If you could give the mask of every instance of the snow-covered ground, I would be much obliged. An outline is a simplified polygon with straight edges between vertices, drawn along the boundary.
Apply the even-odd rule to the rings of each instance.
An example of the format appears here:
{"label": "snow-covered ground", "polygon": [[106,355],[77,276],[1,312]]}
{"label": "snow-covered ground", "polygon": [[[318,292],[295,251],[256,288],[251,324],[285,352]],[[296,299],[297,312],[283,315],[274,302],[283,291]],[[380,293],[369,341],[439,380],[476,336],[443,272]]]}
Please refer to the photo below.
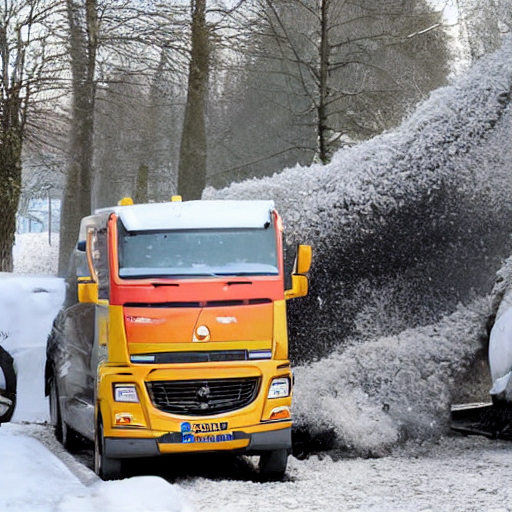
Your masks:
{"label": "snow-covered ground", "polygon": [[57,274],[59,243],[59,238],[57,234],[52,233],[50,238],[47,232],[41,233],[25,233],[16,235],[16,242],[13,250],[14,262],[14,272],[18,274],[47,275],[55,276]]}
{"label": "snow-covered ground", "polygon": [[155,476],[137,477],[115,482],[104,482],[99,479],[89,470],[76,461],[54,442],[50,450],[34,437],[35,430],[26,425],[16,424],[5,424],[0,429],[0,510],[7,512],[186,512],[194,510],[188,505],[183,491],[179,486],[170,484],[163,479]]}
{"label": "snow-covered ground", "polygon": [[160,469],[158,476],[137,476],[116,482],[103,482],[50,439],[47,427],[15,424],[8,424],[0,427],[0,511],[13,512],[309,512],[315,511],[402,512],[508,512],[512,511],[512,489],[510,482],[512,463],[510,443],[477,437],[457,437],[443,438],[434,443],[411,443],[387,457],[376,459],[336,459],[314,456],[304,462],[291,457],[289,464],[288,480],[281,483],[258,483],[234,466],[224,477],[200,477],[183,475],[177,482]]}
{"label": "snow-covered ground", "polygon": [[[99,482],[90,469],[62,449],[50,432],[43,382],[46,337],[64,296],[64,281],[53,277],[56,267],[57,243],[49,247],[44,234],[20,236],[15,251],[15,269],[18,274],[47,274],[43,277],[0,274],[0,342],[14,357],[18,374],[18,402],[13,424],[0,427],[0,512],[151,511],[300,511],[323,510],[396,511],[512,511],[511,470],[511,444],[478,438],[443,437],[451,399],[480,346],[480,334],[492,307],[490,298],[475,297],[436,323],[385,336],[367,334],[324,359],[296,369],[295,410],[298,422],[336,433],[338,453],[357,453],[369,456],[388,455],[379,459],[338,459],[312,457],[304,462],[291,457],[288,482],[259,484],[250,468],[239,471],[236,465],[221,477],[201,476],[187,470],[176,480],[176,467],[182,464],[179,459],[168,459],[172,474],[160,465],[157,476],[134,476],[120,482]],[[287,170],[278,177],[233,186],[226,192],[206,191],[206,196],[275,198],[293,240],[304,236],[328,256],[342,251],[355,240],[373,236],[406,205],[412,211],[431,199],[456,191],[466,198],[485,184],[489,185],[480,210],[497,214],[510,195],[510,106],[504,99],[512,84],[510,62],[512,47],[510,43],[456,85],[437,91],[400,129],[335,155],[331,166]],[[345,313],[339,308],[329,312],[329,324],[315,326],[315,340],[330,333],[336,338],[338,317]],[[320,286],[311,298],[318,309],[309,311],[323,323],[328,317],[321,311],[330,298]],[[392,312],[384,302],[384,316]],[[320,282],[323,269],[315,270]]]}

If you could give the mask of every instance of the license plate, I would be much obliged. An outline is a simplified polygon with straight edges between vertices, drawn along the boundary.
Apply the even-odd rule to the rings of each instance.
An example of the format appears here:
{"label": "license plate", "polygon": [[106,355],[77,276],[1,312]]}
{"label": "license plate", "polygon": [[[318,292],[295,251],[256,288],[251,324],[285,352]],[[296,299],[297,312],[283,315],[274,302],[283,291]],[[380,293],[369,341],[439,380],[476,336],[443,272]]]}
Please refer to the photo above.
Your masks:
{"label": "license plate", "polygon": [[228,422],[195,423],[191,422],[182,422],[181,427],[182,443],[215,443],[219,442],[234,441],[234,434],[228,430]]}

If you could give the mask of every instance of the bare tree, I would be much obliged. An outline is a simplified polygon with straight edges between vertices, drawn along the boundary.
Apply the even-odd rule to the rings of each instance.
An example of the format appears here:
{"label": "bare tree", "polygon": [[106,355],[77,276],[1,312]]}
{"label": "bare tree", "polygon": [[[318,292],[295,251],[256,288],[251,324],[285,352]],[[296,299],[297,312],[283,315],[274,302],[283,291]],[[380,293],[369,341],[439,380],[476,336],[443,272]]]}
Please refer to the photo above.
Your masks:
{"label": "bare tree", "polygon": [[98,51],[99,37],[98,5],[96,0],[84,0],[85,4],[74,0],[66,0],[67,15],[69,27],[69,52],[72,82],[71,132],[69,148],[70,160],[61,208],[61,218],[58,274],[63,276],[67,270],[67,263],[72,248],[76,242],[76,234],[81,218],[91,213],[91,183],[93,148],[94,111],[96,92],[96,56]]}
{"label": "bare tree", "polygon": [[512,0],[455,0],[459,18],[459,23],[462,29],[463,35],[463,41],[467,46],[472,62],[485,54],[495,50],[500,46],[503,35],[511,33],[512,27]]}
{"label": "bare tree", "polygon": [[180,158],[178,176],[178,192],[186,199],[200,199],[206,182],[207,152],[205,111],[208,86],[209,62],[210,51],[209,30],[206,21],[206,0],[191,0],[192,13],[191,30],[191,53],[190,57],[187,98],[180,150]]}
{"label": "bare tree", "polygon": [[54,15],[55,4],[51,1],[39,0],[4,0],[0,8],[0,182],[0,271],[13,271],[12,250],[16,228],[16,217],[22,182],[21,164],[23,143],[26,137],[29,118],[41,100],[47,80],[45,73],[53,54],[50,38],[48,40],[50,14]]}
{"label": "bare tree", "polygon": [[360,0],[349,2],[341,0],[256,0],[247,21],[252,30],[256,27],[253,50],[255,58],[261,63],[267,62],[267,71],[271,72],[269,101],[275,101],[275,87],[284,83],[295,99],[282,107],[296,110],[295,114],[312,128],[311,149],[322,163],[329,161],[333,150],[344,140],[367,138],[397,124],[411,103],[423,97],[429,90],[444,83],[447,72],[447,52],[439,13],[435,12],[421,0],[397,0],[392,2]]}

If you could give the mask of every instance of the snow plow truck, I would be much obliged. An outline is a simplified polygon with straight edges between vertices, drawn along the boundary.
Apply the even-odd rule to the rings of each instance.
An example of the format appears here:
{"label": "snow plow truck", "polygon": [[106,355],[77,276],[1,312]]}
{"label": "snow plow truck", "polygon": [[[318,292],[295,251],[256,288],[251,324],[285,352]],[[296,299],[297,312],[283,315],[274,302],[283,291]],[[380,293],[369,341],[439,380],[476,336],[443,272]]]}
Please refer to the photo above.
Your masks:
{"label": "snow plow truck", "polygon": [[114,207],[99,210],[81,221],[79,240],[72,255],[65,302],[55,321],[47,342],[46,387],[55,434],[67,448],[74,443],[77,433],[93,442],[95,471],[102,479],[120,479],[126,459],[197,452],[228,451],[259,456],[259,469],[264,479],[280,479],[284,476],[291,444],[291,407],[293,379],[288,354],[286,300],[306,295],[312,248],[299,244],[292,273],[286,280],[283,256],[282,222],[272,201],[182,201],[179,196],[166,203],[136,205],[127,197]]}

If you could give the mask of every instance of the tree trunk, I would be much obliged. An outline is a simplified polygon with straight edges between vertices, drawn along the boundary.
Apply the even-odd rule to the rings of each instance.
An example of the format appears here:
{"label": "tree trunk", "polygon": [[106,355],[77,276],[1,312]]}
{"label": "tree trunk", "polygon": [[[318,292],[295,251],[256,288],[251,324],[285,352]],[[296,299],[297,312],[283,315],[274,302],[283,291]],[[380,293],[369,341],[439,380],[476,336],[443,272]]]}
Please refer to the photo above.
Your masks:
{"label": "tree trunk", "polygon": [[328,121],[327,108],[328,82],[329,58],[328,25],[328,0],[321,0],[321,15],[320,19],[321,27],[321,36],[319,60],[320,67],[319,74],[319,95],[317,112],[318,112],[318,154],[320,161],[324,164],[328,164],[330,157],[328,150]]}
{"label": "tree trunk", "polygon": [[148,181],[149,169],[146,164],[141,164],[138,171],[134,201],[137,204],[147,203],[148,199]]}
{"label": "tree trunk", "polygon": [[192,22],[191,29],[192,33],[191,56],[189,72],[187,99],[180,151],[178,179],[178,192],[185,200],[200,199],[206,183],[206,167],[207,149],[205,119],[205,114],[209,67],[209,43],[208,28],[206,24],[206,0],[192,0]]}
{"label": "tree trunk", "polygon": [[15,241],[16,225],[16,217],[21,189],[21,159],[22,137],[18,117],[19,102],[18,98],[8,99],[4,104],[5,109],[2,116],[2,133],[0,143],[0,261],[0,272],[13,272],[13,266],[12,249]]}
{"label": "tree trunk", "polygon": [[[71,0],[67,0],[67,8],[70,36],[70,58],[71,62],[73,103],[72,108],[72,128],[70,138],[70,159],[61,209],[61,220],[58,274],[62,276],[66,274],[70,255],[76,242],[81,218],[91,213],[91,183],[93,152],[94,111],[96,86],[94,78],[95,74],[98,35],[97,0],[85,0],[84,7]],[[85,8],[85,28],[82,24],[81,10]]]}

